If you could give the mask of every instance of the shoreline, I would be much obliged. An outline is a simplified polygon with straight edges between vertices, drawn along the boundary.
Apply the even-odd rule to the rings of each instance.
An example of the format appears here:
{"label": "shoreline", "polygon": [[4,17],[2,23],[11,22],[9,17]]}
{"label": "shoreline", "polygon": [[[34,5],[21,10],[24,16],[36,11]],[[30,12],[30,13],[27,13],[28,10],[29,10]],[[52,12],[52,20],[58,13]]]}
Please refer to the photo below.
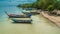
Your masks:
{"label": "shoreline", "polygon": [[41,15],[51,21],[59,27],[60,27],[60,21],[56,19],[54,18],[56,17],[50,16],[46,13],[46,14],[43,12],[41,12]]}

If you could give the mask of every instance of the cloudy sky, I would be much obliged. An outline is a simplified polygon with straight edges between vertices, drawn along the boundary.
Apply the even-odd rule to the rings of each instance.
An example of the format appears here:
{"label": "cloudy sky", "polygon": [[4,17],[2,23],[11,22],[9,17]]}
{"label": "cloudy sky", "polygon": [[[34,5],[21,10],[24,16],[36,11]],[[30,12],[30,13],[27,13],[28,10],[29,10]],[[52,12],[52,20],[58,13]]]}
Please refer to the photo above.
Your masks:
{"label": "cloudy sky", "polygon": [[0,0],[0,6],[7,5],[15,5],[25,3],[35,2],[37,0]]}

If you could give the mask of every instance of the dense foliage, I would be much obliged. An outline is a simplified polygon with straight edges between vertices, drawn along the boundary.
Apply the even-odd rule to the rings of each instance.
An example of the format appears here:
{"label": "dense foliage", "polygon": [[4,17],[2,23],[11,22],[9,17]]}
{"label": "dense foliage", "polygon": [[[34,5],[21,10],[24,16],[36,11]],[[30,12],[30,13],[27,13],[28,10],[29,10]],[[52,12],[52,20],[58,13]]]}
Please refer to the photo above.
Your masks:
{"label": "dense foliage", "polygon": [[27,8],[35,8],[45,10],[51,11],[55,9],[56,9],[60,10],[60,1],[56,0],[37,0],[37,1],[31,4],[26,4],[18,5],[18,7]]}

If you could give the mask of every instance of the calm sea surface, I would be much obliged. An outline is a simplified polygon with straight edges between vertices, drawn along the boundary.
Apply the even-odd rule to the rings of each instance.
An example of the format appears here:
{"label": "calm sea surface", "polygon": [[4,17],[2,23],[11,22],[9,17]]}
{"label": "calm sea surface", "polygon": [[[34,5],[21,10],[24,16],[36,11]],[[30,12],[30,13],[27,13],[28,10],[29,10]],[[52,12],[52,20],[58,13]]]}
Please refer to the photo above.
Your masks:
{"label": "calm sea surface", "polygon": [[[22,11],[22,9],[17,7],[18,4],[23,4],[23,3],[32,3],[32,2],[35,2],[36,0],[34,1],[34,0],[30,0],[30,1],[26,0],[26,1],[25,0],[0,0],[0,23],[4,23],[4,21],[6,21],[7,18],[9,17],[5,14],[5,11],[7,11],[9,15],[11,13],[11,14],[21,14]],[[24,2],[25,1],[25,2]]]}
{"label": "calm sea surface", "polygon": [[8,14],[21,14],[22,10],[22,9],[15,6],[8,6],[6,7],[0,7],[0,23],[4,22],[6,19],[7,18],[8,18],[7,14],[5,12],[6,10]]}

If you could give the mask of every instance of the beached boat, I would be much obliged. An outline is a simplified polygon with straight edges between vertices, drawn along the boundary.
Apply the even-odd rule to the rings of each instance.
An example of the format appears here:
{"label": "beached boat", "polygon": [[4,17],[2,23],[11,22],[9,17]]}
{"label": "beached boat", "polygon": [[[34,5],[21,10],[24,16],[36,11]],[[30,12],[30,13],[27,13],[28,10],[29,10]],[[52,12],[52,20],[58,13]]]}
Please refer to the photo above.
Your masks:
{"label": "beached boat", "polygon": [[30,13],[33,14],[40,14],[40,12],[36,10],[31,10]]}
{"label": "beached boat", "polygon": [[28,14],[26,15],[19,15],[13,14],[9,14],[6,12],[5,12],[9,17],[10,18],[30,18],[32,16]]}
{"label": "beached boat", "polygon": [[36,10],[32,10],[28,11],[29,10],[23,10],[23,13],[26,14],[30,14],[35,15],[36,14],[40,14],[40,11]]}
{"label": "beached boat", "polygon": [[28,18],[15,18],[17,19],[13,18],[15,19],[10,19],[15,23],[31,23],[32,21],[32,19]]}
{"label": "beached boat", "polygon": [[9,18],[30,18],[32,16],[25,15],[21,15],[9,14],[9,16],[8,14]]}

